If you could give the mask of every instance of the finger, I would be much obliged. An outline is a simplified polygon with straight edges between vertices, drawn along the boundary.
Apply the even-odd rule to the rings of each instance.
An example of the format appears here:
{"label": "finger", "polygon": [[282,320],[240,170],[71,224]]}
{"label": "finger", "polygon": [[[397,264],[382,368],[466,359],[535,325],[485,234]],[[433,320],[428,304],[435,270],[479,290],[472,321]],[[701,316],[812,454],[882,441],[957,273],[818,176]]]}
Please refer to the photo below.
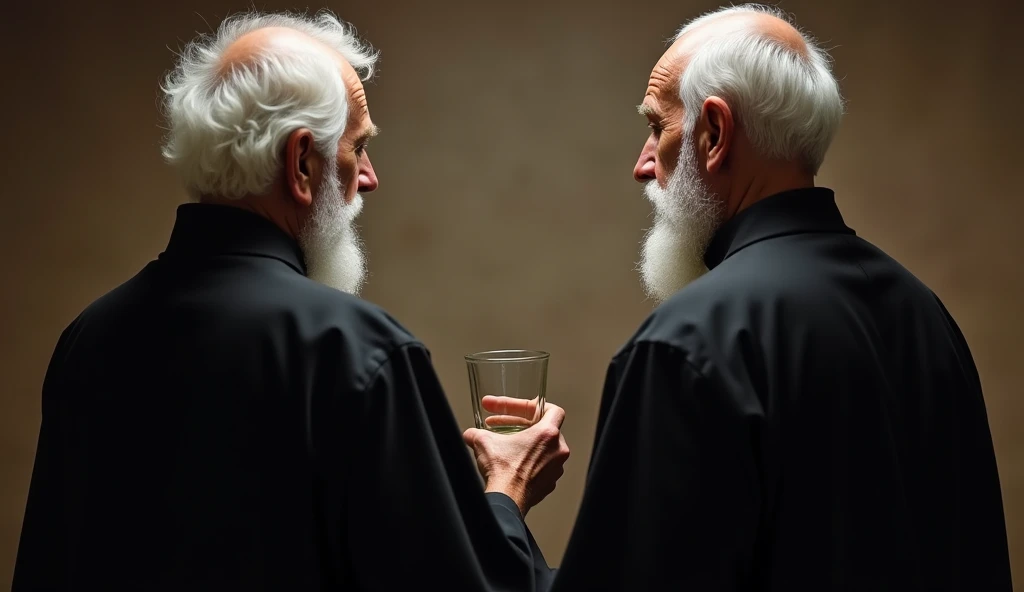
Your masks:
{"label": "finger", "polygon": [[485,418],[484,421],[485,425],[489,427],[514,426],[519,426],[528,427],[533,424],[533,420],[510,415],[495,415]]}
{"label": "finger", "polygon": [[565,411],[560,407],[554,404],[548,403],[545,406],[544,414],[538,422],[538,424],[548,424],[560,429],[565,417]]}
{"label": "finger", "polygon": [[502,396],[486,395],[481,400],[481,405],[490,413],[505,415],[513,415],[533,420],[537,409],[537,400],[521,399],[513,397]]}

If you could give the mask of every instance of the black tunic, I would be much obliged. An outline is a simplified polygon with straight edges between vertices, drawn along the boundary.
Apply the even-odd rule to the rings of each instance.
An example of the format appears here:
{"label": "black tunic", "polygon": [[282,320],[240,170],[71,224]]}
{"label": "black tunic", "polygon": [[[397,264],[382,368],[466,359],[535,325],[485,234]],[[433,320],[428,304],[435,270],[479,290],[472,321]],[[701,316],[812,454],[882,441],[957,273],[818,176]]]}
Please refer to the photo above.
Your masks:
{"label": "black tunic", "polygon": [[964,336],[935,294],[885,253],[855,235],[844,223],[830,190],[819,188],[789,192],[766,199],[739,214],[716,233],[705,258],[710,271],[656,309],[612,361],[607,374],[595,444],[580,512],[554,587],[558,591],[625,590],[835,590],[868,591],[1010,590],[1009,558],[999,481],[979,378]]}
{"label": "black tunic", "polygon": [[310,591],[315,590],[531,590],[535,545],[512,500],[500,494],[483,495],[479,477],[424,346],[391,317],[373,305],[307,279],[298,245],[266,219],[233,207],[192,204],[181,206],[167,250],[132,279],[94,302],[61,334],[43,385],[43,417],[15,572],[14,590]]}

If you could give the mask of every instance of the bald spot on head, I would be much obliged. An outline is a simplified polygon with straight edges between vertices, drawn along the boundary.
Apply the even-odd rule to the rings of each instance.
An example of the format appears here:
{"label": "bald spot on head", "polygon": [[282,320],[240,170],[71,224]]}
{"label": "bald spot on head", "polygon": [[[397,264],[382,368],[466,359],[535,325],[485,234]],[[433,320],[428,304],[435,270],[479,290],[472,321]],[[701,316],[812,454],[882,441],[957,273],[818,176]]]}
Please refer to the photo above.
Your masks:
{"label": "bald spot on head", "polygon": [[262,54],[279,52],[306,53],[313,51],[320,51],[338,64],[348,95],[350,109],[349,116],[350,122],[361,120],[368,111],[363,85],[354,67],[337,51],[328,45],[300,31],[286,27],[264,27],[242,35],[225,49],[222,56],[219,71],[222,76],[227,75],[235,68],[249,64]]}
{"label": "bald spot on head", "polygon": [[753,30],[766,37],[774,40],[786,47],[807,56],[808,50],[802,34],[786,21],[770,14],[741,12],[721,15],[700,24],[685,33],[676,40],[663,55],[653,69],[647,95],[662,101],[679,101],[678,92],[666,93],[664,90],[677,88],[681,74],[689,60],[701,45],[711,39],[741,32]]}

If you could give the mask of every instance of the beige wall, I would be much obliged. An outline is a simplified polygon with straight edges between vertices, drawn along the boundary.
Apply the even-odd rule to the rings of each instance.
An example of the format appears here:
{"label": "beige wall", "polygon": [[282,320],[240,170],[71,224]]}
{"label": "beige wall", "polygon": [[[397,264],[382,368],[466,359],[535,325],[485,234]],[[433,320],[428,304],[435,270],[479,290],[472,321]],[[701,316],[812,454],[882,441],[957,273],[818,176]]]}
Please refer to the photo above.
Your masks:
{"label": "beige wall", "polygon": [[[696,1],[525,1],[493,3],[379,1],[332,5],[384,52],[378,80],[367,87],[372,115],[384,132],[371,149],[382,187],[368,198],[363,222],[373,270],[365,296],[389,309],[430,346],[460,422],[471,425],[462,353],[486,348],[525,347],[551,351],[550,398],[569,410],[564,432],[575,452],[557,491],[530,515],[530,523],[553,564],[560,560],[581,495],[606,362],[649,310],[632,267],[650,212],[630,174],[647,129],[634,110],[665,40],[680,22],[715,5]],[[850,110],[819,180],[835,189],[850,225],[906,264],[943,298],[973,347],[985,389],[1003,483],[1007,518],[1018,585],[1024,585],[1024,434],[1021,430],[1020,301],[1024,287],[1018,265],[1023,239],[1013,233],[1024,211],[1014,169],[1021,157],[1019,9],[1010,1],[974,1],[958,13],[928,9],[924,2],[796,0],[785,5],[833,51]],[[42,375],[59,332],[86,304],[131,275],[163,248],[182,194],[158,155],[157,84],[180,42],[226,13],[246,6],[244,2],[183,0],[174,2],[40,3],[40,8],[13,7],[0,21],[0,59],[4,60],[3,206],[0,218],[0,262],[7,276],[1,295],[0,389],[0,586],[10,579],[34,452]]]}

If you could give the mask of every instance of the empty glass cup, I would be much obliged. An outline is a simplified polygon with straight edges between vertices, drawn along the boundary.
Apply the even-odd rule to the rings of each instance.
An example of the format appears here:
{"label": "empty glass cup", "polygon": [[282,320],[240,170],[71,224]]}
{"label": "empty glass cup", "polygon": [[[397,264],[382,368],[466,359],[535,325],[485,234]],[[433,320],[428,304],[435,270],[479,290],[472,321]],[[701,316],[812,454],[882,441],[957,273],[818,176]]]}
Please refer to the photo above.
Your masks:
{"label": "empty glass cup", "polygon": [[532,426],[542,416],[544,408],[548,362],[550,355],[546,352],[530,350],[497,350],[465,355],[467,365],[476,427],[499,433],[514,433]]}

